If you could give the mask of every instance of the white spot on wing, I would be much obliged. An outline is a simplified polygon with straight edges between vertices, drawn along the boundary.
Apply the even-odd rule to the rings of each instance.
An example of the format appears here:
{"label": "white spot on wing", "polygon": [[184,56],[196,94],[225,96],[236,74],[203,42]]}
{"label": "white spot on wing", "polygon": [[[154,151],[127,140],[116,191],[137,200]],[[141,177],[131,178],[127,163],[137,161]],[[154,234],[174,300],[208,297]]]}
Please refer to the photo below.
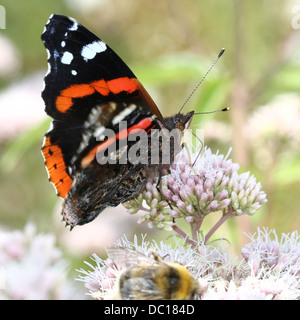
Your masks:
{"label": "white spot on wing", "polygon": [[51,72],[51,66],[49,62],[49,60],[51,56],[51,55],[50,51],[46,48],[47,55],[48,67],[45,77],[46,76]]}
{"label": "white spot on wing", "polygon": [[46,25],[48,25],[53,17],[54,15],[55,14],[51,14],[47,22],[46,21]]}
{"label": "white spot on wing", "polygon": [[96,139],[100,136],[102,135],[105,130],[105,127],[103,126],[99,126],[101,127],[98,127],[95,131],[93,135],[95,135],[93,136],[97,138]]}
{"label": "white spot on wing", "polygon": [[61,59],[61,63],[66,64],[70,64],[72,62],[73,58],[73,54],[67,51],[65,52],[64,53]]}
{"label": "white spot on wing", "polygon": [[72,70],[71,73],[72,75],[76,76],[77,75],[77,71],[76,70]]}
{"label": "white spot on wing", "polygon": [[48,65],[47,63],[48,67],[47,72],[46,71],[45,77],[49,74],[51,73],[51,66],[49,62],[48,61]]}
{"label": "white spot on wing", "polygon": [[100,41],[95,41],[83,47],[81,51],[81,54],[85,61],[87,61],[94,58],[95,57],[97,53],[104,52],[107,48],[106,44],[103,41],[99,40]]}
{"label": "white spot on wing", "polygon": [[46,48],[47,56],[48,61],[49,60],[51,55],[50,51]]}
{"label": "white spot on wing", "polygon": [[44,27],[42,34],[44,34],[47,30],[47,23]]}
{"label": "white spot on wing", "polygon": [[52,120],[49,126],[49,128],[47,132],[48,133],[53,130],[53,122]]}
{"label": "white spot on wing", "polygon": [[69,31],[76,31],[77,30],[79,25],[77,21],[74,19],[70,17],[69,19],[73,22],[73,24],[69,29]]}
{"label": "white spot on wing", "polygon": [[133,111],[136,109],[136,105],[133,104],[131,105],[126,108],[116,116],[113,118],[112,123],[114,125],[118,124],[121,121]]}

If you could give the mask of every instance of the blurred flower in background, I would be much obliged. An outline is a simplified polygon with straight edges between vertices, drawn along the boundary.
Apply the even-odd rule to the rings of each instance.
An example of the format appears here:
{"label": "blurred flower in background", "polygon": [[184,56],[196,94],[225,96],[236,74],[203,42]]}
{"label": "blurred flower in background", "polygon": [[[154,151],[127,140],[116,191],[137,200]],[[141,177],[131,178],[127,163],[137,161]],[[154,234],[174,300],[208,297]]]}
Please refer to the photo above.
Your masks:
{"label": "blurred flower in background", "polygon": [[288,157],[295,156],[300,154],[300,95],[296,94],[284,94],[276,97],[269,103],[263,106],[261,106],[249,116],[245,129],[245,135],[252,151],[251,154],[254,158],[255,164],[258,168],[263,170],[279,162],[284,157]]}
{"label": "blurred flower in background", "polygon": [[82,14],[87,14],[91,13],[96,10],[102,9],[108,1],[106,0],[65,0],[66,5],[71,9],[76,11]]}
{"label": "blurred flower in background", "polygon": [[21,62],[21,55],[17,48],[11,40],[3,35],[4,34],[0,34],[0,45],[1,49],[0,56],[0,78],[10,78],[16,75],[20,71],[22,63]]}
{"label": "blurred flower in background", "polygon": [[[11,139],[25,132],[41,123],[46,118],[43,106],[43,102],[40,94],[43,86],[43,81],[44,73],[40,72],[37,72],[26,77],[14,83],[0,92],[0,118],[0,139]],[[1,55],[0,60],[1,62]]]}
{"label": "blurred flower in background", "polygon": [[109,246],[117,240],[120,236],[128,231],[136,230],[140,232],[147,232],[149,237],[157,235],[156,230],[149,230],[146,225],[144,226],[137,225],[137,218],[133,215],[129,215],[124,207],[120,206],[115,210],[112,208],[108,208],[105,212],[101,213],[101,218],[96,220],[92,223],[74,228],[71,232],[65,228],[58,217],[60,217],[60,212],[61,208],[57,206],[57,210],[54,211],[52,218],[55,223],[55,229],[61,242],[66,250],[74,256],[79,257],[88,253],[95,252],[102,255],[105,251],[105,247]]}
{"label": "blurred flower in background", "polygon": [[28,300],[73,299],[82,298],[78,289],[72,280],[68,279],[68,274],[70,266],[69,262],[63,257],[63,252],[55,244],[55,238],[54,234],[37,234],[35,224],[27,224],[24,230],[13,230],[15,231],[0,230],[0,265],[3,272],[2,277],[3,277],[2,286],[0,289],[0,300],[4,299],[15,300]]}

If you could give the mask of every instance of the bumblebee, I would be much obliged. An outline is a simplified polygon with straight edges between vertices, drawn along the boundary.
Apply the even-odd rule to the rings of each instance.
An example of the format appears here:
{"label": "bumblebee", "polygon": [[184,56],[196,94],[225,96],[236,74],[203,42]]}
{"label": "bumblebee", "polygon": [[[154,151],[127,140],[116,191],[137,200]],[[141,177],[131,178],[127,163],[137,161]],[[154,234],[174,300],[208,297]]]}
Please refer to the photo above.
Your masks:
{"label": "bumblebee", "polygon": [[114,263],[117,269],[125,270],[120,275],[116,283],[116,299],[127,300],[187,300],[192,299],[199,290],[199,283],[184,266],[176,262],[165,263],[162,258],[153,251],[149,257],[140,253],[123,248],[115,247],[107,250],[108,256]]}

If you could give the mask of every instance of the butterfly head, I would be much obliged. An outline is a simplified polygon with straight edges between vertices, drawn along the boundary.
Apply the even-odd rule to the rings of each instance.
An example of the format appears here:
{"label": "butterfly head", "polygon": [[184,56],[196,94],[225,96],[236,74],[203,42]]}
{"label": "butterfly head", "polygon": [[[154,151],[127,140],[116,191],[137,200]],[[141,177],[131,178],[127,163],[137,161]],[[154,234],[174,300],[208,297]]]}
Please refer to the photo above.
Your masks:
{"label": "butterfly head", "polygon": [[187,129],[190,125],[191,122],[194,115],[194,111],[192,111],[185,115],[180,113],[179,113],[172,117],[168,117],[164,119],[164,126],[168,128],[170,130],[174,129],[178,129],[182,132]]}

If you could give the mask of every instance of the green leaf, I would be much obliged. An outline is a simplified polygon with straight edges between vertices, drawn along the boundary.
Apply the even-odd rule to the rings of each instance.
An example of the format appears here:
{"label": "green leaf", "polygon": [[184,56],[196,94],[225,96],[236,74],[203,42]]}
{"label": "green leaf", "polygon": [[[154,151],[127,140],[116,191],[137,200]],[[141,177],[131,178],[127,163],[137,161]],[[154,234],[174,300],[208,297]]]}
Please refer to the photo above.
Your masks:
{"label": "green leaf", "polygon": [[3,151],[0,160],[0,170],[5,173],[11,172],[22,159],[23,155],[35,144],[40,140],[42,144],[42,138],[45,133],[49,127],[50,120],[48,119],[40,123],[27,131],[22,133],[16,138],[7,145]]}

